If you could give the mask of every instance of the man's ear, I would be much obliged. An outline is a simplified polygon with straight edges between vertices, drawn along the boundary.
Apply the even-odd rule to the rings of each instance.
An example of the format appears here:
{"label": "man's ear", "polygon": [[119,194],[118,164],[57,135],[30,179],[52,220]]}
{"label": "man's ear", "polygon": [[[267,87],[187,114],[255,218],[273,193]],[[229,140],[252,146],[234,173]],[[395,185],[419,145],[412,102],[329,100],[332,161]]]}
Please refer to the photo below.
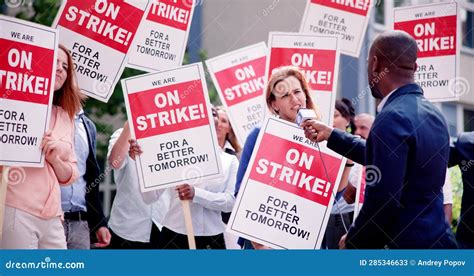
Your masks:
{"label": "man's ear", "polygon": [[373,75],[374,73],[374,75],[380,72],[380,68],[379,68],[381,64],[380,63],[379,59],[375,55],[372,57],[373,59],[371,71]]}

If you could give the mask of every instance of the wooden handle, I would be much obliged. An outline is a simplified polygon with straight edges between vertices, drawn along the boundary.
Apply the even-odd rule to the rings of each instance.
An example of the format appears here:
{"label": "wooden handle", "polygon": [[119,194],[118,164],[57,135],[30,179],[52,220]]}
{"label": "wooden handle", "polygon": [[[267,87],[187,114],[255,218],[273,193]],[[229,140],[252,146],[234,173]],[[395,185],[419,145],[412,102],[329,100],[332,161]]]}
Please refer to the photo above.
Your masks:
{"label": "wooden handle", "polygon": [[5,202],[7,189],[8,181],[8,176],[10,168],[7,166],[3,166],[2,175],[0,187],[0,241],[2,240],[3,232],[4,213],[5,209]]}
{"label": "wooden handle", "polygon": [[189,200],[181,200],[183,211],[185,222],[189,247],[189,249],[193,249],[192,250],[196,249],[196,245],[194,236],[194,232],[192,222]]}

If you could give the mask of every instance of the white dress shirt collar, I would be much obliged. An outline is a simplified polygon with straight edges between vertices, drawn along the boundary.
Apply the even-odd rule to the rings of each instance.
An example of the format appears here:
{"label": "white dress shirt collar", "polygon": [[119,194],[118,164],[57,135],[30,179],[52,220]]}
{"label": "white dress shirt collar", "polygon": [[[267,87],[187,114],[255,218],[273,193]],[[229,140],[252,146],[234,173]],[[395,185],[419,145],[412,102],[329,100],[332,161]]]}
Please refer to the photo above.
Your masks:
{"label": "white dress shirt collar", "polygon": [[377,108],[377,112],[380,113],[385,105],[388,99],[398,88],[396,88],[383,98],[381,102],[379,104]]}

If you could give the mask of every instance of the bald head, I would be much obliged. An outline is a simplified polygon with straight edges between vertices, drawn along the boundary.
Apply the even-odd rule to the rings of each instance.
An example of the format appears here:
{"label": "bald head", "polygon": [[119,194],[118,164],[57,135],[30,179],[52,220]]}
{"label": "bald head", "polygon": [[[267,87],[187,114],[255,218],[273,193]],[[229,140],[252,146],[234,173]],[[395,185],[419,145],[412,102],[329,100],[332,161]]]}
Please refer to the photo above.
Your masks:
{"label": "bald head", "polygon": [[402,31],[386,31],[377,36],[370,49],[368,60],[368,80],[373,97],[381,99],[394,89],[398,88],[404,85],[414,82],[414,76],[417,67],[416,63],[417,57],[417,43],[410,35]]}
{"label": "bald head", "polygon": [[383,67],[387,67],[390,70],[396,70],[398,74],[406,72],[407,73],[412,74],[416,71],[417,49],[417,44],[414,38],[405,32],[401,31],[386,31],[377,36],[373,43],[370,51],[370,55],[375,55]]}
{"label": "bald head", "polygon": [[363,113],[356,115],[354,119],[354,124],[356,128],[354,134],[357,135],[361,136],[362,138],[367,139],[371,128],[375,118],[371,115],[366,113]]}

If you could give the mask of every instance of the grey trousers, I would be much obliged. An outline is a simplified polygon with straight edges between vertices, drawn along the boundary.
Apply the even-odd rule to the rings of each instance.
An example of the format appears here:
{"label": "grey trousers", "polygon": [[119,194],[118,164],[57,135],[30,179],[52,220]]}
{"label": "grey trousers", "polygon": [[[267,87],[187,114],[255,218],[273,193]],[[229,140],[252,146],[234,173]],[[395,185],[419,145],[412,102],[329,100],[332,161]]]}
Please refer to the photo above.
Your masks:
{"label": "grey trousers", "polygon": [[90,238],[89,229],[87,221],[65,220],[63,223],[66,239],[68,249],[90,249]]}

